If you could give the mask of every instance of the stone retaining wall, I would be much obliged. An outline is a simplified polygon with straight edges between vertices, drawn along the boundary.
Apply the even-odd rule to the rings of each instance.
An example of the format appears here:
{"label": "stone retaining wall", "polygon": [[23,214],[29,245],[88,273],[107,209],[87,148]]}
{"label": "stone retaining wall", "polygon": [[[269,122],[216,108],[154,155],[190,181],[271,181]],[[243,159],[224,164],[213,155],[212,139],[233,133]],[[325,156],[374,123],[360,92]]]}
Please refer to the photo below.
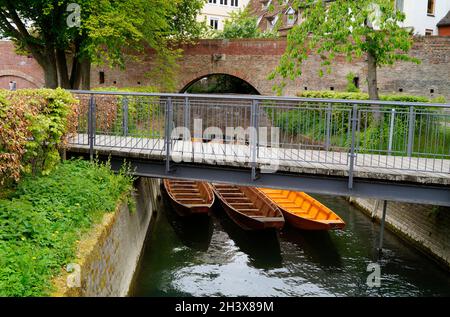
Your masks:
{"label": "stone retaining wall", "polygon": [[158,205],[157,198],[160,194],[159,179],[141,178],[136,182],[136,193],[132,198],[136,203],[136,208],[130,209],[127,203],[120,204],[115,212],[105,214],[101,223],[97,224],[79,244],[77,258],[73,266],[74,272],[64,274],[55,281],[57,290],[53,296],[127,296],[141,253],[152,216]]}
{"label": "stone retaining wall", "polygon": [[[450,269],[450,208],[437,207],[426,205],[392,202],[388,202],[386,216],[386,227],[394,232],[399,236],[409,242],[444,266]],[[370,216],[379,221],[382,216],[382,211],[383,203],[372,199],[354,198],[350,198],[350,202],[355,204]]]}

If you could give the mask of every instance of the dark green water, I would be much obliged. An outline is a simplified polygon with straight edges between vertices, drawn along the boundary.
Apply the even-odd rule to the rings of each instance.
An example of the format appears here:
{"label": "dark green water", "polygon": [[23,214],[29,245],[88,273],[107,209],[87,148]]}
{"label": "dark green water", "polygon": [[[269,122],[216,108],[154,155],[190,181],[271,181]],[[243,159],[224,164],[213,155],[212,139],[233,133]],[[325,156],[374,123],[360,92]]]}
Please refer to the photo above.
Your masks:
{"label": "dark green water", "polygon": [[[344,231],[320,232],[302,232],[287,228],[280,233],[246,233],[229,220],[220,207],[216,207],[211,219],[182,220],[168,207],[162,207],[148,239],[132,296],[445,296],[450,296],[450,273],[443,270],[423,255],[388,232],[385,233],[384,254],[378,262],[381,266],[381,287],[367,287],[367,264],[378,261],[377,253],[379,226],[341,198],[316,196],[320,201],[334,210],[344,219],[347,225]],[[164,198],[163,205],[169,206]]]}

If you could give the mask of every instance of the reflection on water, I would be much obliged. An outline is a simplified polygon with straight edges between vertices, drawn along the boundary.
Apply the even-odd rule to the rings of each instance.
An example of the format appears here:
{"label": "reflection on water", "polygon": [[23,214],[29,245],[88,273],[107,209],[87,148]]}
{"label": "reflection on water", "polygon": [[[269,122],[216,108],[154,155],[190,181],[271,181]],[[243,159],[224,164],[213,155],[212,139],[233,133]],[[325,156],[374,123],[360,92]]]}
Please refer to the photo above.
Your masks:
{"label": "reflection on water", "polygon": [[[376,249],[378,243],[379,227],[341,198],[317,196],[319,200],[337,212],[347,223],[346,230],[327,232],[303,232],[287,227],[281,233],[271,232],[258,233],[246,232],[235,225],[219,207],[215,207],[212,216],[193,219],[182,219],[169,207],[162,207],[146,245],[141,266],[136,278],[136,285],[131,295],[138,296],[435,296],[450,295],[450,274],[442,270],[435,264],[388,232],[385,235],[385,251],[380,261],[382,277],[380,289],[366,286],[367,264],[378,261]],[[170,206],[166,200],[163,206]]]}

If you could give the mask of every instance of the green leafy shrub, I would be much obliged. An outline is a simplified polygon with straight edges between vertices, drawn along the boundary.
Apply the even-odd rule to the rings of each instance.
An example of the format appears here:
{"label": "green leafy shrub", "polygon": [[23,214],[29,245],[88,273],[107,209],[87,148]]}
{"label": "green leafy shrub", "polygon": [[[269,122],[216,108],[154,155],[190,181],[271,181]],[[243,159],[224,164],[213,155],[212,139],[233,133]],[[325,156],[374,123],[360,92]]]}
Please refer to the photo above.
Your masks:
{"label": "green leafy shrub", "polygon": [[6,182],[18,181],[23,173],[40,174],[48,174],[59,159],[58,149],[65,145],[66,136],[75,131],[77,123],[77,101],[70,93],[60,89],[53,90],[47,89],[29,89],[12,92],[0,89],[0,185]]}
{"label": "green leafy shrub", "polygon": [[74,260],[76,255],[76,245],[82,234],[99,221],[104,213],[114,211],[119,202],[127,197],[132,188],[132,179],[123,171],[118,174],[114,174],[108,165],[76,160],[72,160],[61,163],[47,176],[35,177],[28,176],[23,178],[19,184],[17,190],[6,199],[0,200],[0,296],[48,296],[52,291],[52,279],[59,274],[63,267]]}

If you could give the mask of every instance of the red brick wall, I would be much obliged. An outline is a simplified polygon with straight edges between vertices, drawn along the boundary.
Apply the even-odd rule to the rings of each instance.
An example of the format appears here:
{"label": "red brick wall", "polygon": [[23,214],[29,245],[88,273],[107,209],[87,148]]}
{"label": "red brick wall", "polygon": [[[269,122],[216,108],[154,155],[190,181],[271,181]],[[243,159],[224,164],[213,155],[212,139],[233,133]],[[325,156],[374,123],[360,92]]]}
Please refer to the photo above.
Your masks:
{"label": "red brick wall", "polygon": [[[181,91],[189,83],[207,75],[217,73],[229,74],[245,80],[263,94],[267,95],[274,94],[272,89],[274,82],[267,80],[268,75],[278,65],[279,59],[286,47],[285,39],[278,40],[202,40],[199,44],[183,46],[184,54],[178,63],[179,67],[175,78],[177,91]],[[405,93],[434,97],[443,96],[450,100],[450,37],[417,37],[411,54],[423,61],[420,65],[402,62],[397,63],[393,66],[385,66],[379,70],[379,88],[382,93],[398,93],[400,89]],[[363,59],[348,63],[342,58],[337,58],[330,73],[321,78],[318,74],[320,59],[312,56],[305,63],[301,77],[292,82],[288,81],[284,93],[289,96],[305,89],[312,90],[328,90],[332,87],[336,90],[345,90],[347,83],[346,77],[349,72],[353,72],[360,78],[361,88],[366,91],[366,66]],[[144,85],[156,85],[161,81],[156,78],[150,78],[146,75],[154,66],[154,52],[148,51],[141,62],[128,62],[125,71],[107,68],[93,68],[91,80],[93,87],[110,86],[122,87]],[[15,78],[19,87],[28,85],[43,86],[43,72],[33,59],[15,55],[10,42],[0,41],[0,87],[6,88],[11,78]],[[99,71],[105,71],[105,84],[99,85]]]}
{"label": "red brick wall", "polygon": [[[274,93],[272,88],[275,83],[267,80],[268,75],[278,65],[279,59],[286,47],[285,39],[279,40],[204,40],[196,45],[184,46],[184,54],[179,63],[179,69],[176,80],[176,90],[180,91],[191,82],[209,74],[222,73],[233,75],[245,80],[252,85],[262,94],[269,95]],[[418,65],[411,63],[400,62],[392,66],[385,66],[379,70],[379,88],[382,93],[397,93],[401,90],[405,93],[421,95],[432,97],[443,96],[450,100],[450,37],[417,37],[411,55],[421,59],[422,63]],[[336,90],[345,90],[347,83],[346,77],[349,72],[353,72],[360,78],[361,88],[367,91],[366,78],[367,74],[365,60],[356,60],[351,63],[346,62],[344,58],[337,58],[333,66],[331,74],[320,77],[317,72],[321,61],[315,56],[306,61],[301,78],[288,82],[284,92],[287,95],[293,95],[305,89],[312,90],[328,90],[332,87]],[[115,85],[119,87],[129,86],[157,84],[158,80],[144,76],[153,68],[153,54],[149,51],[142,62],[129,62],[125,72],[105,68],[105,86]],[[98,69],[93,69],[92,82],[93,86],[100,86],[98,80]],[[214,59],[219,55],[223,56],[221,60]]]}
{"label": "red brick wall", "polygon": [[42,87],[44,84],[42,69],[32,57],[16,55],[12,42],[8,41],[0,41],[0,89],[9,89],[9,81],[16,81],[18,89],[25,88],[35,88]]}

